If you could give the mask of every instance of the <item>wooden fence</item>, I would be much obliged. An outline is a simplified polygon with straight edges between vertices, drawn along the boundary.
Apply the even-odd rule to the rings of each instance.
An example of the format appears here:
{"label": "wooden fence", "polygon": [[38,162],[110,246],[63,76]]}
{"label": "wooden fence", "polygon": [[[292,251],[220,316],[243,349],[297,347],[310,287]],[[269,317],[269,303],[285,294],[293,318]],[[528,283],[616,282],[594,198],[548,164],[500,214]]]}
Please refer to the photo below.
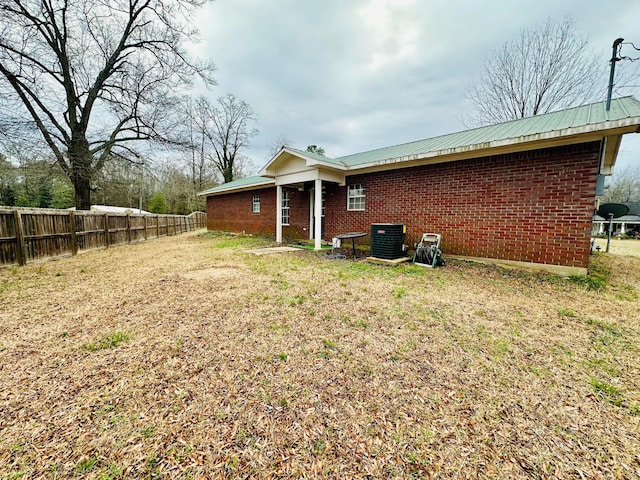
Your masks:
{"label": "wooden fence", "polygon": [[77,252],[143,241],[150,239],[187,232],[206,227],[206,212],[195,212],[187,216],[181,215],[155,215],[102,213],[90,211],[77,211],[42,209],[25,209],[0,207],[0,264],[16,264],[23,265],[36,260],[77,254]]}

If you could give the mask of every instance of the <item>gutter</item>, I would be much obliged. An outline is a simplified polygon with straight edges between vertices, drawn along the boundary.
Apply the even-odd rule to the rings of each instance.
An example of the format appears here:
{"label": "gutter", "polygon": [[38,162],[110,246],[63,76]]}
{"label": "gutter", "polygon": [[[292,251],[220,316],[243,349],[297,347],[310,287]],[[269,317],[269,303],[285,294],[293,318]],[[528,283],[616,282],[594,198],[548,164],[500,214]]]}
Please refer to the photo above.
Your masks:
{"label": "gutter", "polygon": [[[523,146],[536,142],[555,140],[576,136],[591,134],[600,134],[602,137],[615,134],[615,130],[623,129],[628,131],[619,132],[619,134],[638,132],[640,128],[640,116],[613,121],[608,121],[597,124],[583,126],[519,137],[515,137],[488,142],[484,142],[428,152],[400,157],[394,157],[366,163],[347,166],[345,170],[351,171],[432,158],[463,154],[467,154],[512,146]],[[484,156],[493,154],[488,151]],[[628,130],[628,128],[633,126],[637,128]]]}
{"label": "gutter", "polygon": [[224,188],[218,190],[212,191],[207,191],[201,192],[196,195],[200,196],[211,196],[233,192],[237,192],[253,190],[257,189],[261,187],[270,186],[275,186],[275,180],[271,180],[273,181],[268,181],[257,183],[239,186]]}

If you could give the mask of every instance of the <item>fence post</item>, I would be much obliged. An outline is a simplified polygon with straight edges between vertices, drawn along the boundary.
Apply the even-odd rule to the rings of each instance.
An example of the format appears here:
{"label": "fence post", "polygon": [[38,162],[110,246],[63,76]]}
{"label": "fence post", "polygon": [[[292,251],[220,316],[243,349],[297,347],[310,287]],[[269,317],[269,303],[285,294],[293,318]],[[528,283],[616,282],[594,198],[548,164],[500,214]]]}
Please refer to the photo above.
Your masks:
{"label": "fence post", "polygon": [[69,225],[71,237],[71,243],[72,255],[76,255],[78,250],[77,243],[76,228],[75,215],[75,211],[69,211]]}
{"label": "fence post", "polygon": [[104,222],[105,248],[109,248],[110,244],[109,231],[109,223],[108,213],[104,213]]}
{"label": "fence post", "polygon": [[19,265],[24,266],[26,263],[26,248],[23,229],[22,221],[20,212],[16,209],[14,212],[14,218],[16,237],[16,254],[17,260]]}
{"label": "fence post", "polygon": [[156,238],[160,238],[159,220],[159,215],[156,215]]}
{"label": "fence post", "polygon": [[126,214],[126,227],[127,231],[128,243],[131,243],[131,234],[130,215],[128,214]]}
{"label": "fence post", "polygon": [[148,238],[147,237],[147,226],[148,228],[147,221],[147,216],[145,215],[143,216],[144,228],[144,236],[145,242]]}

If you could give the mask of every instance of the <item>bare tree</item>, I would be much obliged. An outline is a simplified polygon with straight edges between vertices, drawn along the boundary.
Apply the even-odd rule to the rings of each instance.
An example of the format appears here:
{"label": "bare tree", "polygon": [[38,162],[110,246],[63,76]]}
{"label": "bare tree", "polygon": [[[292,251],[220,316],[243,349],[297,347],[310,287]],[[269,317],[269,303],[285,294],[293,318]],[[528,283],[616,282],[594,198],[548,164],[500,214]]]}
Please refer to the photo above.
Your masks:
{"label": "bare tree", "polygon": [[619,170],[615,171],[614,175],[608,179],[608,184],[602,199],[603,203],[608,202],[640,202],[640,168],[628,166]]}
{"label": "bare tree", "polygon": [[241,152],[250,145],[250,139],[258,133],[256,129],[250,127],[250,123],[256,120],[256,116],[250,105],[230,94],[217,99],[217,103],[213,105],[204,97],[197,98],[195,111],[201,112],[197,115],[205,122],[200,126],[212,150],[210,156],[212,162],[223,177],[224,183],[232,181],[241,168],[247,168],[248,160]]}
{"label": "bare tree", "polygon": [[185,97],[184,106],[183,106],[186,119],[184,124],[186,141],[186,153],[188,157],[187,163],[190,171],[194,192],[196,193],[210,187],[219,182],[216,174],[216,170],[211,161],[211,154],[208,149],[207,130],[210,126],[211,105],[202,97],[195,101],[190,97]]}
{"label": "bare tree", "polygon": [[288,147],[291,145],[291,141],[283,134],[280,134],[269,146],[269,160],[273,158],[283,147]]}
{"label": "bare tree", "polygon": [[572,19],[568,17],[557,23],[550,19],[539,27],[522,29],[518,39],[504,43],[502,47],[486,60],[479,75],[468,88],[467,97],[475,108],[475,113],[466,122],[477,125],[497,123],[539,114],[604,98],[603,75],[606,70],[606,63],[591,53],[588,38],[579,36]]}
{"label": "bare tree", "polygon": [[76,208],[90,208],[92,178],[116,152],[125,156],[144,140],[168,141],[174,128],[167,113],[176,103],[176,92],[190,84],[195,74],[207,84],[212,84],[213,64],[191,61],[184,45],[196,33],[192,27],[191,16],[194,10],[210,0],[2,0],[0,8],[0,117],[6,138],[33,139],[34,134],[43,140],[74,185]]}

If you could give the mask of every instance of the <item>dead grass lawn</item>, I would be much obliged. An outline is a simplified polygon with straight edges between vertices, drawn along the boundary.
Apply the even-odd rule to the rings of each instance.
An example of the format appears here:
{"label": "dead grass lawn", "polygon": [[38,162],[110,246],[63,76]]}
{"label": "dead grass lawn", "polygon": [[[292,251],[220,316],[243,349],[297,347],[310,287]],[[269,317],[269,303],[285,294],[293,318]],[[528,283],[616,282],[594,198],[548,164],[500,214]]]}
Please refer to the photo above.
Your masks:
{"label": "dead grass lawn", "polygon": [[87,478],[91,479],[148,478],[640,478],[640,311],[640,254],[598,256],[593,270],[604,282],[568,279],[453,261],[443,269],[429,270],[409,265],[393,268],[352,261],[325,260],[308,251],[262,256],[244,254],[242,249],[262,246],[265,240],[187,234],[20,268],[0,268],[0,478]]}
{"label": "dead grass lawn", "polygon": [[[613,237],[610,244],[610,253],[618,255],[640,257],[640,240],[632,239],[621,240]],[[601,251],[604,252],[606,248],[607,239],[599,238],[596,240],[596,244],[601,247]]]}

